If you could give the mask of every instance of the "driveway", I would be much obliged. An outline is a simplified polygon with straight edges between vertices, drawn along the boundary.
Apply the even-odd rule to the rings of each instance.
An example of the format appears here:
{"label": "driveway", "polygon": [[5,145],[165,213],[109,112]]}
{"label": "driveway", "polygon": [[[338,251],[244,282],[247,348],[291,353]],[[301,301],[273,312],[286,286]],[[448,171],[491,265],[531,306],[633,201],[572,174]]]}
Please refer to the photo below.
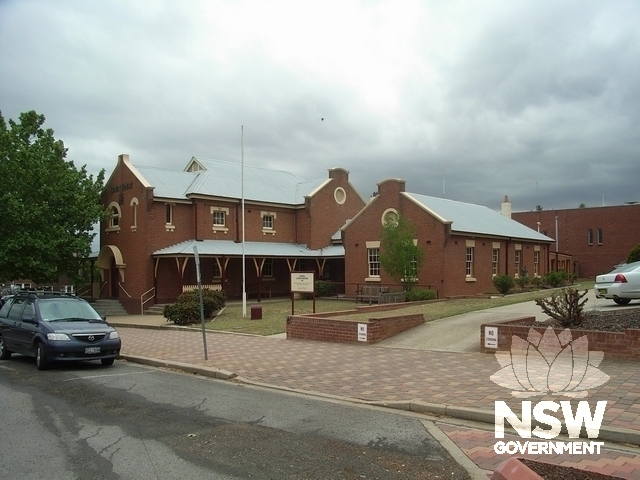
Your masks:
{"label": "driveway", "polygon": [[[548,318],[532,300],[527,302],[493,308],[445,318],[426,323],[382,341],[376,344],[377,346],[399,348],[456,352],[479,352],[480,326],[484,323],[499,321],[525,316],[535,316],[537,320],[544,320]],[[596,299],[592,288],[587,295],[588,301],[585,306],[586,310],[593,309],[599,309],[620,308],[610,300]]]}

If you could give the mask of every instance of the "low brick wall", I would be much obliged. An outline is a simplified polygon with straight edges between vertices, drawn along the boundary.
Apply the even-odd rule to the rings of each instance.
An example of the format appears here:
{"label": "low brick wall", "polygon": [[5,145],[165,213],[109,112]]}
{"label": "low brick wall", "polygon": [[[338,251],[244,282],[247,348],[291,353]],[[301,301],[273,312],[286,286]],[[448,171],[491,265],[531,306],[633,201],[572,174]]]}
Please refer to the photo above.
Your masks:
{"label": "low brick wall", "polygon": [[[423,314],[415,314],[381,318],[371,318],[365,321],[354,321],[329,317],[327,313],[317,315],[292,315],[287,318],[286,330],[287,338],[323,341],[328,342],[373,344],[421,324],[425,322]],[[359,325],[366,325],[366,341],[359,339]],[[335,311],[332,315],[336,315]]]}
{"label": "low brick wall", "polygon": [[[588,350],[593,351],[604,351],[604,359],[624,359],[640,361],[640,330],[636,329],[619,332],[607,332],[587,330],[571,329],[572,339],[576,339],[586,335],[588,340]],[[485,353],[493,353],[497,351],[510,351],[513,334],[526,340],[531,327],[526,325],[514,325],[513,323],[533,320],[535,317],[523,317],[501,322],[494,322],[481,325],[480,338],[480,350]],[[485,348],[485,327],[498,328],[498,348]],[[536,331],[543,335],[547,327],[535,327]],[[564,329],[554,328],[554,332],[559,335]]]}

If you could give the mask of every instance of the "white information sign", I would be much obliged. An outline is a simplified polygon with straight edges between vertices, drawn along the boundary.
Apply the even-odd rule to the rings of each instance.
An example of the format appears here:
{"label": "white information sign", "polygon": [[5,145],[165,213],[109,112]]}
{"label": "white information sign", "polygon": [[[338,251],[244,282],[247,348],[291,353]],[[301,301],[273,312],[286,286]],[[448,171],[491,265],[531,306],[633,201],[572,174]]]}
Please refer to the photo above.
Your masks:
{"label": "white information sign", "polygon": [[291,292],[314,293],[314,272],[291,272]]}
{"label": "white information sign", "polygon": [[367,342],[367,324],[358,323],[358,341]]}
{"label": "white information sign", "polygon": [[486,326],[485,331],[484,344],[485,348],[491,348],[498,349],[498,327],[494,327]]}

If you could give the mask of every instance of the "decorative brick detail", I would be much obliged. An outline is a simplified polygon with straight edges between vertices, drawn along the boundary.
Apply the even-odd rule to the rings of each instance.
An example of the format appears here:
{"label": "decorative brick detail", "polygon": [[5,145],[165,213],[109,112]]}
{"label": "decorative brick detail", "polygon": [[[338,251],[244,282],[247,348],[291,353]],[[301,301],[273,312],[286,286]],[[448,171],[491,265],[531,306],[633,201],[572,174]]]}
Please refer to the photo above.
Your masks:
{"label": "decorative brick detail", "polygon": [[[343,317],[347,315],[361,312],[351,311],[349,312],[334,312],[330,314],[306,315],[293,315],[288,317],[286,328],[287,339],[291,338],[329,342],[373,344],[421,324],[425,322],[423,314],[400,315],[394,317],[372,318],[358,322],[342,318],[332,318],[331,315]],[[367,324],[367,342],[358,341],[358,323]]]}
{"label": "decorative brick detail", "polygon": [[[640,361],[640,329],[631,329],[624,332],[607,332],[587,330],[571,329],[572,339],[575,340],[586,335],[588,340],[588,350],[593,351],[603,351],[606,359],[623,359]],[[480,332],[480,350],[485,353],[494,353],[498,351],[510,351],[513,334],[526,340],[531,326],[514,324],[534,320],[534,317],[522,317],[502,322],[494,322],[481,325]],[[496,327],[498,331],[498,349],[485,348],[485,327]],[[534,327],[536,331],[543,335],[547,327]],[[564,330],[555,327],[554,332],[558,335]]]}

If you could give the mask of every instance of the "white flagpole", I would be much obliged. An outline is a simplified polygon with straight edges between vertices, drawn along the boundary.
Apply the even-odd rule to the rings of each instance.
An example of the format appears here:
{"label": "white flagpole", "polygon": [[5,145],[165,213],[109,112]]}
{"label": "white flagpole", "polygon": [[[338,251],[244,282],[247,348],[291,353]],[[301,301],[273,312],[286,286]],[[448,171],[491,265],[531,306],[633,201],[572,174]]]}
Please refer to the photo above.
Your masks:
{"label": "white flagpole", "polygon": [[244,187],[244,135],[243,126],[241,126],[241,204],[242,214],[241,216],[242,226],[242,292],[243,318],[246,318],[247,314],[246,290],[245,255],[245,210]]}

